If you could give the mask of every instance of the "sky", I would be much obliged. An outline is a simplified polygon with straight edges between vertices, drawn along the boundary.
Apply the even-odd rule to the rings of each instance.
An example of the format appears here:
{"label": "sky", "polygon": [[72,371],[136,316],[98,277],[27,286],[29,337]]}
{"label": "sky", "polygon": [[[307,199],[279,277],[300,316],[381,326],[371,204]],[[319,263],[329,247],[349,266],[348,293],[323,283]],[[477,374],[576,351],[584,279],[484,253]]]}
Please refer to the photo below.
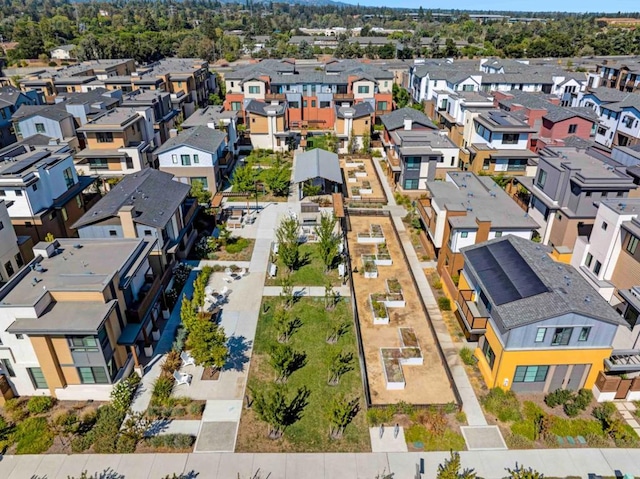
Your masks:
{"label": "sky", "polygon": [[449,9],[454,8],[460,10],[486,10],[523,11],[553,11],[576,12],[636,12],[640,11],[640,0],[610,0],[605,2],[593,0],[490,0],[483,1],[473,0],[433,0],[429,1],[413,0],[404,0],[400,2],[389,2],[389,0],[341,0],[350,3],[357,3],[361,5],[380,6],[391,6],[403,8],[417,8],[421,6],[425,9]]}

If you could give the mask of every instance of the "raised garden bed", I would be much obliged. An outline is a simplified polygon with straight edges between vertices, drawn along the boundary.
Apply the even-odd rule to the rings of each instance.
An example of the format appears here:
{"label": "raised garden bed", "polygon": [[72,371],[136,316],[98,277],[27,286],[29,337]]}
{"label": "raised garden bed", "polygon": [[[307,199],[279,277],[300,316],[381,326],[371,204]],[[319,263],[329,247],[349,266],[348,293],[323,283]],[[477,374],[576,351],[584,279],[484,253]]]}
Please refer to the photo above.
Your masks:
{"label": "raised garden bed", "polygon": [[413,328],[399,328],[400,340],[402,347],[409,348],[415,348],[419,347],[419,344]]}
{"label": "raised garden bed", "polygon": [[374,279],[378,277],[378,271],[377,266],[374,261],[366,260],[365,261],[363,257],[363,267],[364,277],[368,279]]}
{"label": "raised garden bed", "polygon": [[347,174],[348,182],[351,183],[355,183],[357,182],[356,173],[354,170],[348,170]]}
{"label": "raised garden bed", "polygon": [[351,194],[351,198],[356,199],[361,199],[360,192],[360,188],[357,186],[352,186],[350,190]]}
{"label": "raised garden bed", "polygon": [[423,358],[420,347],[406,347],[401,349],[402,358],[400,360],[400,364],[410,366],[415,365],[423,365]]}
{"label": "raised garden bed", "polygon": [[398,279],[394,278],[391,278],[386,280],[386,286],[388,293],[393,294],[402,294],[402,288],[400,283]]}
{"label": "raised garden bed", "polygon": [[396,348],[381,348],[381,358],[383,365],[383,369],[385,377],[386,389],[389,390],[404,390],[406,383],[398,355],[399,350]]}
{"label": "raised garden bed", "polygon": [[363,244],[380,244],[385,242],[384,234],[382,228],[379,224],[371,224],[369,231],[370,232],[358,233],[357,238],[357,242]]}
{"label": "raised garden bed", "polygon": [[357,168],[361,166],[364,167],[364,162],[362,161],[356,160],[350,159],[352,160],[348,160],[345,162],[345,166],[349,168]]}
{"label": "raised garden bed", "polygon": [[385,325],[389,324],[389,313],[384,301],[379,301],[375,299],[374,295],[370,295],[370,302],[372,310],[373,316],[373,321],[374,325]]}
{"label": "raised garden bed", "polygon": [[381,243],[376,245],[376,264],[379,266],[390,266],[393,264],[392,259],[387,246],[386,247],[386,243]]}

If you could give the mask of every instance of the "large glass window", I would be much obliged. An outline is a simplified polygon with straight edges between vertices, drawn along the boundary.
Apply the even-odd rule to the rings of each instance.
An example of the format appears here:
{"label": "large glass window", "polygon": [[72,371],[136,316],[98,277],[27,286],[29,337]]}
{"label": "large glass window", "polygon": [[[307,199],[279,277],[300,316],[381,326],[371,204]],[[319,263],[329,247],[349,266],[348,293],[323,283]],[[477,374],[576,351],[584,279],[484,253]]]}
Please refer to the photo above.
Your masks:
{"label": "large glass window", "polygon": [[98,344],[96,337],[92,336],[76,336],[69,338],[70,346],[73,351],[80,352],[95,352],[99,351]]}
{"label": "large glass window", "polygon": [[110,132],[98,132],[96,135],[96,139],[98,143],[109,143],[113,142],[113,134]]}
{"label": "large glass window", "polygon": [[249,94],[259,94],[260,92],[260,87],[258,86],[249,86]]}
{"label": "large glass window", "polygon": [[551,345],[555,346],[559,346],[568,345],[569,343],[573,328],[556,328],[552,340]]}
{"label": "large glass window", "polygon": [[578,340],[579,341],[587,341],[589,337],[591,329],[591,327],[582,327],[580,333]]}
{"label": "large glass window", "polygon": [[39,133],[45,133],[45,128],[44,124],[40,123],[35,123],[36,132]]}
{"label": "large glass window", "polygon": [[78,370],[79,377],[82,384],[109,384],[109,379],[107,374],[105,368],[101,367],[79,367]]}
{"label": "large glass window", "polygon": [[387,101],[378,101],[377,104],[377,110],[380,111],[387,110]]}
{"label": "large glass window", "polygon": [[536,182],[539,187],[544,188],[546,182],[547,176],[547,172],[543,170],[540,170],[538,174],[537,181],[538,182]]}
{"label": "large glass window", "polygon": [[181,161],[182,166],[190,166],[191,164],[191,162],[190,155],[180,155]]}
{"label": "large glass window", "polygon": [[420,169],[421,157],[405,157],[404,159],[407,170],[418,170]]}
{"label": "large glass window", "polygon": [[404,189],[417,189],[418,187],[418,179],[406,179],[404,182]]}
{"label": "large glass window", "polygon": [[505,144],[517,144],[519,139],[519,134],[509,134],[505,133],[504,135],[503,133],[503,138],[502,143]]}
{"label": "large glass window", "polygon": [[90,169],[98,170],[103,169],[108,169],[108,163],[107,159],[103,158],[92,158],[88,160],[88,161]]}
{"label": "large glass window", "polygon": [[627,244],[626,249],[630,254],[634,255],[636,251],[638,244],[639,240],[636,236],[631,236]]}
{"label": "large glass window", "polygon": [[2,364],[2,368],[6,374],[10,377],[15,377],[15,372],[11,363],[10,359],[6,358],[2,358],[0,361]]}
{"label": "large glass window", "polygon": [[370,89],[369,86],[365,85],[362,85],[358,86],[358,93],[361,94],[368,94]]}
{"label": "large glass window", "polygon": [[231,102],[231,110],[234,111],[240,111],[242,108],[242,103],[240,102]]}
{"label": "large glass window", "polygon": [[535,341],[536,343],[541,342],[543,342],[546,334],[546,328],[537,328],[537,331]]}
{"label": "large glass window", "polygon": [[514,377],[513,382],[544,382],[546,379],[549,367],[550,366],[517,366]]}
{"label": "large glass window", "polygon": [[73,172],[71,167],[68,167],[70,168],[66,168],[63,172],[63,175],[67,189],[71,188],[74,184]]}
{"label": "large glass window", "polygon": [[493,369],[493,368],[495,361],[495,354],[486,338],[485,337],[482,349],[484,355],[491,369]]}
{"label": "large glass window", "polygon": [[32,382],[34,389],[48,389],[48,386],[46,380],[42,371],[38,366],[33,368],[27,368],[27,371]]}

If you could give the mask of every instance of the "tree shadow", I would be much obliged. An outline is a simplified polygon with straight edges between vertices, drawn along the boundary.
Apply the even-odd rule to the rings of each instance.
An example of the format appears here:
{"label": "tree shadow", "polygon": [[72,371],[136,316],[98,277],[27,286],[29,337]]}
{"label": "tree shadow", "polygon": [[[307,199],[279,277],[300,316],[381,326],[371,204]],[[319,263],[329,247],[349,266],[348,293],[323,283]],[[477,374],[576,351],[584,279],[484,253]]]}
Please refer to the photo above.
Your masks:
{"label": "tree shadow", "polygon": [[299,269],[311,263],[311,253],[309,252],[305,252],[304,254],[300,256],[296,264],[296,268],[294,269]]}
{"label": "tree shadow", "polygon": [[172,420],[164,418],[162,419],[158,419],[152,422],[150,426],[145,432],[145,437],[151,437],[157,435],[166,430],[167,430],[172,421]]}
{"label": "tree shadow", "polygon": [[250,359],[248,353],[253,343],[251,340],[247,340],[244,336],[232,336],[227,340],[228,356],[222,371],[233,371],[242,372]]}

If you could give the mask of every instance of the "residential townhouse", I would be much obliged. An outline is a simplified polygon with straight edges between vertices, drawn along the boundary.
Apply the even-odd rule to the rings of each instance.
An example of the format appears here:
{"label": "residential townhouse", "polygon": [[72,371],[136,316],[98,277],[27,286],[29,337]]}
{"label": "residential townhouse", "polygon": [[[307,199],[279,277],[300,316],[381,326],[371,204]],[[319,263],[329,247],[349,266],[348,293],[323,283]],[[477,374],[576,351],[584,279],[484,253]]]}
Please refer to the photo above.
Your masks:
{"label": "residential townhouse", "polygon": [[374,110],[370,103],[366,102],[362,102],[347,106],[335,106],[335,115],[334,132],[338,139],[338,153],[353,153],[348,150],[350,139],[354,148],[360,150],[363,146],[363,138],[368,134],[371,139],[371,133],[374,120]]}
{"label": "residential townhouse", "polygon": [[514,115],[536,130],[530,137],[528,148],[535,152],[547,146],[564,146],[566,138],[573,137],[589,140],[595,135],[598,118],[590,108],[582,107],[566,107],[560,106],[560,99],[552,95],[528,93],[514,90],[509,92],[494,92],[493,96],[497,107]]}
{"label": "residential townhouse", "polygon": [[13,275],[17,273],[24,264],[33,258],[32,249],[33,243],[30,237],[26,236],[17,237],[8,212],[7,205],[4,199],[0,199],[0,287],[6,283]]}
{"label": "residential townhouse", "polygon": [[1,151],[4,159],[0,164],[0,196],[6,203],[11,220],[17,235],[31,237],[34,243],[41,241],[49,234],[56,238],[78,236],[70,226],[96,201],[98,195],[91,191],[97,178],[86,176],[78,176],[69,147],[65,145],[32,146],[24,142],[15,147],[8,147]]}
{"label": "residential townhouse", "polygon": [[[421,64],[416,62],[409,75],[409,91],[414,101],[419,103],[432,102],[436,91],[445,91],[450,93],[459,92],[476,92],[480,90],[483,73],[471,64],[467,62],[458,64],[448,60],[429,60]],[[426,110],[434,111],[438,106],[432,107],[427,106]]]}
{"label": "residential townhouse", "polygon": [[285,104],[272,104],[257,100],[250,100],[245,106],[244,110],[246,119],[246,128],[245,133],[249,135],[251,144],[254,149],[267,149],[275,151],[284,151],[289,149],[289,144],[288,139],[291,135],[288,126]]}
{"label": "residential townhouse", "polygon": [[190,186],[175,180],[173,175],[147,167],[139,172],[127,175],[84,215],[71,226],[78,231],[80,238],[139,238],[157,242],[150,254],[151,265],[155,275],[162,275],[175,260],[186,258],[196,238],[197,234],[193,224],[198,208],[197,201],[188,197]]}
{"label": "residential townhouse", "polygon": [[77,129],[78,135],[82,138],[85,148],[77,152],[75,156],[75,166],[82,174],[91,174],[106,178],[119,177],[154,166],[152,151],[154,147],[154,114],[152,108],[141,105],[135,108],[120,107],[109,110],[93,118]]}
{"label": "residential townhouse", "polygon": [[640,143],[640,94],[621,91],[614,89],[602,87],[582,94],[578,105],[593,109],[598,116],[599,122],[595,137],[595,141],[607,147],[622,146],[631,146]]}
{"label": "residential townhouse", "polygon": [[171,94],[165,91],[151,90],[136,90],[125,95],[122,100],[121,106],[131,108],[135,110],[142,109],[142,110],[151,109],[152,113],[154,133],[153,138],[154,145],[160,145],[169,139],[171,130],[176,127],[179,114],[178,110],[174,109],[171,100]]}
{"label": "residential townhouse", "polygon": [[241,149],[251,149],[251,144],[250,139],[246,138],[243,133],[242,138],[237,128],[238,122],[238,112],[225,110],[220,106],[212,105],[199,110],[184,121],[180,126],[184,129],[188,129],[200,126],[204,126],[226,132],[228,139],[228,148],[236,158]]}
{"label": "residential townhouse", "polygon": [[76,52],[77,48],[76,45],[69,44],[67,45],[63,45],[53,48],[50,52],[50,58],[60,60],[71,60],[76,58]]}
{"label": "residential townhouse", "polygon": [[13,128],[12,117],[22,105],[38,105],[42,103],[40,95],[35,91],[23,92],[16,88],[11,86],[5,86],[0,89],[0,149],[15,142],[17,138]]}
{"label": "residential townhouse", "polygon": [[539,232],[542,243],[552,246],[559,254],[566,255],[570,254],[578,236],[589,235],[594,225],[597,209],[595,203],[611,197],[623,201],[638,187],[621,166],[611,161],[607,163],[583,150],[565,147],[554,147],[541,150],[535,178],[517,177],[517,181],[529,192],[528,213],[540,226]]}
{"label": "residential townhouse", "polygon": [[[539,225],[523,211],[490,177],[461,172],[448,172],[444,181],[430,181],[426,183],[427,198],[417,200],[417,207],[428,237],[437,257],[438,263],[437,269],[449,294],[455,299],[457,293],[457,285],[464,262],[461,252],[462,248],[504,236],[513,235],[530,240]],[[469,338],[478,334],[473,325],[464,324],[463,329]]]}
{"label": "residential townhouse", "polygon": [[241,112],[241,116],[246,122],[245,107],[252,99],[273,104],[286,103],[287,121],[290,129],[299,130],[307,127],[315,129],[333,129],[336,121],[336,106],[351,106],[355,103],[366,102],[371,105],[376,117],[392,111],[392,87],[394,80],[394,74],[382,68],[354,60],[331,61],[318,67],[306,67],[289,60],[265,60],[258,63],[242,67],[225,75],[226,92],[225,109]]}
{"label": "residential townhouse", "polygon": [[488,110],[472,116],[463,131],[463,137],[464,147],[461,154],[461,168],[475,173],[492,174],[505,174],[510,176],[533,175],[538,155],[529,149],[529,138],[536,131],[526,123],[507,112],[500,110]]}
{"label": "residential townhouse", "polygon": [[227,147],[227,136],[225,132],[212,129],[206,126],[197,126],[183,131],[163,144],[153,155],[157,156],[158,169],[174,176],[177,181],[191,185],[198,181],[207,190],[215,194],[221,185],[223,172],[229,175],[226,167],[232,164],[233,155]]}
{"label": "residential townhouse", "polygon": [[591,287],[573,267],[554,261],[550,256],[548,247],[514,235],[463,248],[464,266],[460,276],[457,314],[463,316],[480,331],[478,347],[475,352],[479,369],[488,388],[498,387],[520,393],[545,393],[560,389],[577,390],[581,388],[592,388],[614,350],[614,341],[621,330],[628,330],[626,323]]}
{"label": "residential townhouse", "polygon": [[603,62],[597,65],[595,72],[589,74],[588,85],[590,89],[594,89],[604,87],[626,92],[638,92],[640,89],[640,62],[635,59],[616,61],[603,60]]}
{"label": "residential townhouse", "polygon": [[159,338],[158,320],[161,307],[160,299],[163,285],[169,275],[154,275],[150,266],[150,254],[157,240],[139,239],[59,239],[49,243],[40,242],[34,248],[35,257],[0,290],[0,336],[3,346],[0,352],[0,364],[12,390],[3,393],[3,400],[15,395],[47,395],[63,400],[108,400],[114,384],[130,374],[135,366],[142,375],[141,361],[145,355],[151,356],[155,337]]}
{"label": "residential townhouse", "polygon": [[391,168],[393,178],[397,186],[404,190],[425,190],[427,182],[444,178],[447,172],[459,168],[459,149],[448,137],[446,132],[429,130],[396,130],[390,134],[394,146],[387,151],[387,158]]}

